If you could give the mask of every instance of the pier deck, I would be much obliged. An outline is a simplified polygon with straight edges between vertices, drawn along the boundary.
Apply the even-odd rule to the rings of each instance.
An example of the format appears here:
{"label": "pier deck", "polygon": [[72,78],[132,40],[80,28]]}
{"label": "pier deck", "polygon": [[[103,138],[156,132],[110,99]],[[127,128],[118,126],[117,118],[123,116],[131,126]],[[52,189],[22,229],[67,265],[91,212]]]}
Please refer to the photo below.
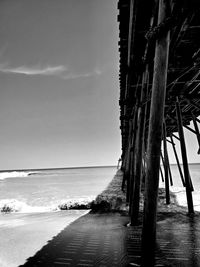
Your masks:
{"label": "pier deck", "polygon": [[[23,266],[39,267],[40,266],[83,266],[88,267],[97,266],[101,267],[120,266],[140,266],[141,244],[141,235],[142,225],[128,227],[124,226],[129,222],[129,217],[123,214],[117,213],[89,213],[71,224],[55,237],[35,255],[27,260]],[[199,214],[193,217],[189,217],[184,214],[164,214],[158,213],[157,238],[156,261],[155,266],[177,266],[181,267],[192,266],[200,266],[200,229]]]}

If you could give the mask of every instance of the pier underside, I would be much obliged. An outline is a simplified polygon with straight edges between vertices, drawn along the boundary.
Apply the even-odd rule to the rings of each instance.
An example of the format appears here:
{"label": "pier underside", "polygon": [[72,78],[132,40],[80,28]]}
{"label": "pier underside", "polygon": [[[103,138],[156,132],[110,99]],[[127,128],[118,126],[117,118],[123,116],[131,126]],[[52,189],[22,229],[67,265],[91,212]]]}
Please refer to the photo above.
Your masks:
{"label": "pier underside", "polygon": [[[183,1],[175,0],[119,0],[118,4],[119,12],[118,19],[119,23],[120,81],[120,111],[122,146],[122,168],[124,175],[122,189],[126,191],[130,209],[131,224],[136,226],[138,222],[141,193],[144,197],[144,202],[141,251],[142,251],[141,266],[154,266],[155,260],[156,229],[157,215],[157,204],[159,176],[165,181],[166,203],[170,204],[169,184],[174,182],[171,174],[167,147],[170,143],[174,152],[182,183],[185,188],[189,215],[194,215],[192,192],[193,191],[192,178],[189,172],[187,154],[183,129],[190,131],[197,137],[197,149],[193,152],[200,154],[200,136],[198,127],[200,111],[200,8],[200,2],[195,0],[187,0]],[[182,160],[178,158],[175,145],[175,139],[180,142]],[[180,165],[180,160],[183,164],[183,171]],[[160,166],[162,164],[164,168],[164,173]],[[194,127],[190,127],[191,122]]]}

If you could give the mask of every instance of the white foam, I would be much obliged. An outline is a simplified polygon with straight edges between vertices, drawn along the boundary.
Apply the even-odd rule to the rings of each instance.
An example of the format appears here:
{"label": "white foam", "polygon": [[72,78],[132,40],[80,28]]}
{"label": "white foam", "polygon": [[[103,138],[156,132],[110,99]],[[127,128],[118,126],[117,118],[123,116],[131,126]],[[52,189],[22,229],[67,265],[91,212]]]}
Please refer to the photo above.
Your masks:
{"label": "white foam", "polygon": [[26,213],[30,213],[49,212],[53,212],[62,210],[75,209],[79,209],[81,205],[84,205],[88,210],[90,207],[90,203],[96,198],[93,196],[85,196],[81,197],[80,197],[64,199],[54,202],[48,204],[50,205],[46,206],[33,206],[28,204],[24,201],[19,200],[15,199],[4,199],[0,200],[0,212],[9,212]]}
{"label": "white foam", "polygon": [[23,177],[27,177],[30,173],[31,172],[16,171],[13,171],[9,172],[0,172],[0,180],[3,180],[8,178]]}
{"label": "white foam", "polygon": [[52,207],[38,206],[31,206],[22,201],[21,201],[14,199],[2,199],[4,200],[0,200],[0,211],[3,212],[15,212],[26,213],[41,212],[45,212],[52,211]]}
{"label": "white foam", "polygon": [[[172,191],[176,196],[178,204],[182,206],[187,207],[187,203],[186,192],[184,187],[170,187],[170,191]],[[194,190],[192,193],[193,198],[194,210],[199,211],[200,211],[200,200],[199,195],[200,197],[200,191],[198,190]]]}

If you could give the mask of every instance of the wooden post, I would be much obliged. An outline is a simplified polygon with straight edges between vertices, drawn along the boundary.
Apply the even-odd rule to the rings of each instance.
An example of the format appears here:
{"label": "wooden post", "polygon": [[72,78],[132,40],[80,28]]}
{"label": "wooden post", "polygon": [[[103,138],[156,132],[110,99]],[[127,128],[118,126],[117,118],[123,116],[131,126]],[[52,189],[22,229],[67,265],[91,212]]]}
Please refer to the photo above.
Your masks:
{"label": "wooden post", "polygon": [[169,160],[168,149],[167,152],[167,164],[169,173],[170,185],[173,186],[173,181],[171,169]]}
{"label": "wooden post", "polygon": [[128,198],[129,204],[129,214],[131,214],[131,209],[133,194],[133,189],[135,177],[134,176],[134,171],[135,153],[135,145],[136,141],[137,125],[138,107],[136,103],[135,109],[133,122],[132,129],[133,127],[132,136],[131,148],[132,147],[131,153],[131,157],[130,176],[130,181],[129,196],[129,200]]}
{"label": "wooden post", "polygon": [[130,191],[131,175],[131,170],[132,154],[132,125],[133,123],[131,119],[129,122],[129,132],[128,139],[129,137],[128,144],[128,150],[127,154],[128,152],[127,159],[127,178],[126,176],[127,182],[127,188],[126,197],[126,201],[129,202],[130,195]]}
{"label": "wooden post", "polygon": [[164,182],[164,178],[161,166],[160,167],[160,171],[162,182]]}
{"label": "wooden post", "polygon": [[169,185],[169,176],[168,178],[169,171],[167,161],[168,154],[167,153],[167,149],[166,132],[166,127],[164,123],[163,125],[163,140],[164,156],[164,164],[165,178],[165,182],[166,198],[166,203],[167,205],[170,204],[170,200]]}
{"label": "wooden post", "polygon": [[[147,156],[147,175],[145,193],[144,216],[143,222],[142,243],[142,266],[154,266],[155,245],[156,235],[157,200],[158,193],[159,175],[160,157],[160,153],[162,133],[162,129],[163,119],[166,88],[167,69],[168,63],[169,39],[169,32],[166,32],[156,43],[156,47],[154,65],[154,72],[150,114],[149,127],[148,141]],[[159,8],[158,23],[160,23],[166,18],[167,14],[167,7],[168,9],[167,1],[159,0]]]}
{"label": "wooden post", "polygon": [[[132,56],[132,51],[134,46],[135,30],[137,10],[137,1],[133,0],[131,0],[130,3],[129,23],[128,43],[128,50],[127,65],[129,69],[129,71],[127,75],[126,86],[126,92],[125,94],[127,95],[129,91],[131,80],[131,74]],[[133,121],[132,128],[131,136],[130,157],[130,164],[129,169],[130,167],[130,172],[129,179],[127,187],[127,201],[130,205],[130,200],[132,196],[132,192],[133,176],[133,170],[132,172],[133,167],[132,167],[134,159],[134,151],[133,153],[134,145],[134,130],[133,128],[135,124]]]}
{"label": "wooden post", "polygon": [[[135,93],[136,102],[134,110],[133,128],[132,139],[132,148],[133,148],[131,166],[131,174],[130,187],[130,191],[129,204],[130,202],[129,209],[129,214],[131,214],[131,211],[132,207],[131,207],[133,203],[133,197],[135,178],[135,169],[136,151],[136,143],[138,128],[139,123],[138,122],[138,116],[139,102],[141,95],[141,89],[140,91],[138,86]],[[138,78],[138,84],[140,81],[141,77]]]}
{"label": "wooden post", "polygon": [[145,101],[147,96],[148,78],[148,66],[146,66],[146,70],[143,74],[142,89],[141,95],[141,99],[139,99],[138,116],[138,128],[136,138],[135,160],[135,170],[134,174],[135,174],[134,180],[133,195],[131,207],[131,225],[137,224],[138,223],[139,211],[140,198],[141,184],[142,162],[143,154],[144,134],[145,125],[146,109],[146,104],[144,104]]}
{"label": "wooden post", "polygon": [[192,117],[194,126],[196,133],[198,143],[199,147],[198,152],[196,153],[200,154],[200,135],[199,130],[195,116],[192,114]]}
{"label": "wooden post", "polygon": [[[163,163],[164,166],[166,164],[168,169],[170,182],[170,185],[173,186],[173,182],[171,170],[169,161],[168,152],[166,149],[167,154],[166,152],[165,162],[162,154],[161,152],[161,156]],[[166,141],[168,141],[167,138]]]}
{"label": "wooden post", "polygon": [[163,164],[163,168],[164,168],[165,162],[164,163],[164,158],[162,153],[162,149],[161,151],[161,159]]}
{"label": "wooden post", "polygon": [[122,187],[122,191],[124,188],[125,182],[128,183],[128,148],[125,152],[124,162],[123,169],[123,176]]}
{"label": "wooden post", "polygon": [[181,167],[179,161],[175,146],[175,145],[172,135],[170,137],[173,149],[177,164],[179,171],[183,186],[185,187],[185,183],[184,178]]}
{"label": "wooden post", "polygon": [[185,141],[184,137],[183,126],[182,122],[181,111],[178,97],[177,96],[176,105],[176,111],[178,126],[179,135],[181,148],[182,157],[184,173],[185,178],[186,190],[187,202],[188,206],[188,210],[189,214],[194,214],[193,201],[191,189],[190,181],[190,177],[188,165],[186,149]]}
{"label": "wooden post", "polygon": [[[142,243],[142,267],[153,267],[154,265],[155,254],[156,234],[157,206],[157,202],[159,179],[160,154],[161,146],[162,133],[166,88],[167,72],[168,64],[169,42],[169,31],[163,33],[163,35],[157,40],[156,45],[155,55],[154,62],[154,70],[152,91],[149,126],[148,142],[147,155],[147,175],[145,189],[144,216],[143,220]],[[165,20],[168,15],[169,1],[163,0],[159,0],[158,25]]]}

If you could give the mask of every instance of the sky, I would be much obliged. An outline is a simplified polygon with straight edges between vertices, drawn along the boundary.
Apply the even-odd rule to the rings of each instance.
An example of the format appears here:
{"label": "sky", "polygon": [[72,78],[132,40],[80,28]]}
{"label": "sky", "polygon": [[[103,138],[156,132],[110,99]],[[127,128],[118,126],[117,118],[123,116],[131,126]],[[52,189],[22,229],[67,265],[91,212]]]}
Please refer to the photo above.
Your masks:
{"label": "sky", "polygon": [[[119,97],[119,63],[118,42],[119,38],[117,17],[118,13],[116,0],[0,0],[0,170],[17,169],[51,168],[89,166],[116,165],[121,153],[121,141],[119,125],[119,107],[118,103]],[[196,138],[186,130],[186,141],[189,162],[199,162],[199,158]],[[168,143],[171,164],[175,162],[172,149]],[[179,146],[177,142],[177,148],[180,156]]]}
{"label": "sky", "polygon": [[116,165],[121,153],[119,122],[119,83],[118,79],[119,67],[118,43],[117,0],[111,0],[2,0],[0,4],[0,169],[54,168],[84,166]]}

